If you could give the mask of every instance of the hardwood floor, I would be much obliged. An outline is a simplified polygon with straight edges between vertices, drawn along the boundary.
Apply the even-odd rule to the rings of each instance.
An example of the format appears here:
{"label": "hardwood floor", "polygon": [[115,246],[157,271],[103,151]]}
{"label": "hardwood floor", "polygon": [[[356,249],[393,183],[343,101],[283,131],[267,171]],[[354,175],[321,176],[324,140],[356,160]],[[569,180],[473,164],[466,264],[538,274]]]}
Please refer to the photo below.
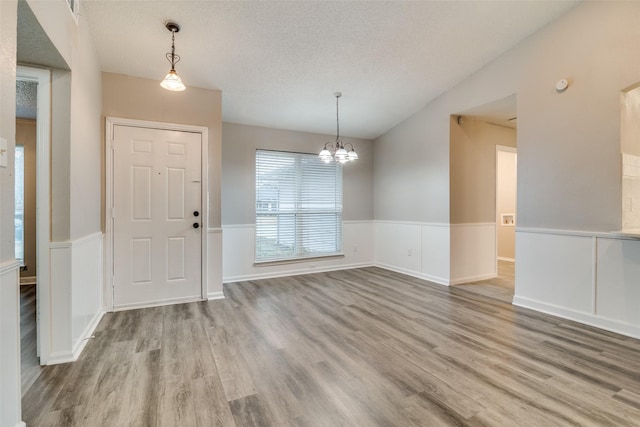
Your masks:
{"label": "hardwood floor", "polygon": [[494,278],[460,285],[456,285],[457,288],[464,289],[468,291],[489,297],[498,299],[505,302],[510,303],[513,301],[515,284],[515,263],[506,261],[498,260],[497,270],[498,276]]}
{"label": "hardwood floor", "polygon": [[107,314],[77,363],[47,367],[23,398],[24,419],[29,426],[471,426],[640,426],[640,341],[524,309],[456,287],[449,288],[376,268],[363,269],[246,282],[225,285],[225,300],[178,305]]}
{"label": "hardwood floor", "polygon": [[36,285],[22,285],[20,288],[20,324],[21,346],[21,380],[23,393],[26,392],[39,376],[41,369],[37,355],[36,326]]}

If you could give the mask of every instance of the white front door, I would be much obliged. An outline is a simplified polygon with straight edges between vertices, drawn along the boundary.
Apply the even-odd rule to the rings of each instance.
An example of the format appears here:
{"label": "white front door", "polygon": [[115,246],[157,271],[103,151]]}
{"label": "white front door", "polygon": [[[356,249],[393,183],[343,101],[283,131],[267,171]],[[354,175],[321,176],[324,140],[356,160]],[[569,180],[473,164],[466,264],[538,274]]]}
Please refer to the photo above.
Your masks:
{"label": "white front door", "polygon": [[201,153],[202,135],[198,133],[115,125],[113,136],[113,229],[114,309],[193,300],[202,298],[201,283],[202,279],[201,266],[202,231],[201,224]]}

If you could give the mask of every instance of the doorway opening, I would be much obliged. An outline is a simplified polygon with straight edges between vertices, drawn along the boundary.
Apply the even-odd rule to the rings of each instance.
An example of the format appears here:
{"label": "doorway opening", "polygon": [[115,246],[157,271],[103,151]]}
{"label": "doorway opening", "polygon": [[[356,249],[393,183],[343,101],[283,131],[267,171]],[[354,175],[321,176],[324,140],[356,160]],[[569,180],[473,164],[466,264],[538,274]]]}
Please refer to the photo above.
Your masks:
{"label": "doorway opening", "polygon": [[21,364],[22,392],[26,391],[39,375],[41,365],[46,364],[48,352],[41,350],[49,348],[48,322],[49,290],[49,229],[50,225],[49,210],[49,178],[50,70],[18,66],[16,76],[16,161],[21,163],[16,170],[21,176],[16,176],[16,217],[15,221],[16,241],[16,255],[22,262],[20,275],[21,285],[20,299],[21,323]]}
{"label": "doorway opening", "polygon": [[451,116],[450,139],[450,212],[451,234],[451,285],[511,303],[513,299],[515,283],[515,228],[517,219],[516,204],[516,175],[517,119],[516,110],[517,100],[515,94],[508,97],[469,109]]}

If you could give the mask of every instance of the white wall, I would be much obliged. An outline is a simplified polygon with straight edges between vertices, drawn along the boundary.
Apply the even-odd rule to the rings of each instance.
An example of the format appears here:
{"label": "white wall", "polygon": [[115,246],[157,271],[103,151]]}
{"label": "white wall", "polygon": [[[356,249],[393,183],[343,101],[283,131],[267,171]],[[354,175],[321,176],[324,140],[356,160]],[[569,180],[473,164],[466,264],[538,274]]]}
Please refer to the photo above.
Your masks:
{"label": "white wall", "polygon": [[521,229],[516,232],[517,244],[517,289],[514,304],[574,320],[634,337],[640,338],[640,289],[639,285],[640,269],[640,240],[616,237],[605,233],[575,232],[558,230]]}
{"label": "white wall", "polygon": [[374,257],[375,265],[388,269],[446,285],[450,283],[449,243],[450,245],[450,228],[448,223],[424,223],[400,221],[375,221],[375,253]]}
{"label": "white wall", "polygon": [[225,283],[264,278],[286,276],[369,266],[373,264],[374,245],[372,221],[343,221],[343,240],[344,256],[325,258],[318,258],[310,260],[254,266],[255,252],[255,224],[245,224],[223,225],[223,279]]}

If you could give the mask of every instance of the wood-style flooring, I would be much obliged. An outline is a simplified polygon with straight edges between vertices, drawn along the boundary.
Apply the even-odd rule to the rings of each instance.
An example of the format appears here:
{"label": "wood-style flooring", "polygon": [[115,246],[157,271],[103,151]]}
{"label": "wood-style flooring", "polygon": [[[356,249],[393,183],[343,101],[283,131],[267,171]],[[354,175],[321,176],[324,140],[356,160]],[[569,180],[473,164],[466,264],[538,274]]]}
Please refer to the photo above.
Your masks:
{"label": "wood-style flooring", "polygon": [[25,391],[35,382],[40,373],[41,369],[37,355],[36,310],[36,284],[32,285],[24,285],[20,286],[20,324],[21,346],[21,370],[22,390]]}
{"label": "wood-style flooring", "polygon": [[460,285],[456,285],[456,287],[471,292],[497,299],[509,303],[513,302],[515,283],[515,263],[506,261],[498,260],[497,270],[498,276],[494,278]]}
{"label": "wood-style flooring", "polygon": [[29,426],[500,426],[640,426],[640,341],[521,308],[456,287],[448,288],[375,267],[224,285],[227,299],[106,314],[77,363],[46,367],[23,397],[23,418]]}

